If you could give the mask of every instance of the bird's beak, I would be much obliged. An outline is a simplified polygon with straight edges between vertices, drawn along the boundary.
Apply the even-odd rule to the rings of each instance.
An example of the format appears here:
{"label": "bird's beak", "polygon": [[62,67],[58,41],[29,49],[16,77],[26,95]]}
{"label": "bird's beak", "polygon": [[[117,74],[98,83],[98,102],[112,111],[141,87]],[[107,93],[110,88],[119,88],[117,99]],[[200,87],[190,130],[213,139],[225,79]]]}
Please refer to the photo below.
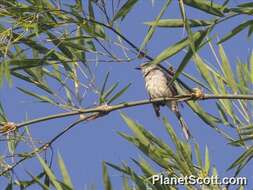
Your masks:
{"label": "bird's beak", "polygon": [[141,70],[141,68],[139,67],[135,67],[136,70]]}

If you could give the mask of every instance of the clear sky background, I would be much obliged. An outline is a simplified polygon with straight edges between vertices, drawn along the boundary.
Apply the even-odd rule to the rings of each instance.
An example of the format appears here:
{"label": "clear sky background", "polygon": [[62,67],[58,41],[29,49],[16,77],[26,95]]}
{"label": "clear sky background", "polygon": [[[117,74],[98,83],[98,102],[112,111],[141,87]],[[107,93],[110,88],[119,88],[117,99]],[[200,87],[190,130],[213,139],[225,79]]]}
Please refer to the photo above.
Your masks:
{"label": "clear sky background", "polygon": [[[76,189],[83,189],[93,183],[99,189],[103,189],[102,184],[102,169],[101,164],[103,160],[116,164],[125,162],[133,166],[130,158],[136,158],[144,156],[136,148],[117,135],[117,131],[129,132],[128,128],[119,115],[119,111],[115,111],[107,116],[88,123],[82,124],[72,130],[62,137],[54,146],[54,154],[60,152],[66,163]],[[222,136],[218,135],[213,129],[209,127],[203,122],[185,105],[181,110],[184,117],[190,127],[191,132],[200,146],[203,153],[206,145],[208,146],[212,165],[215,165],[218,169],[220,176],[230,176],[234,173],[226,171],[230,163],[236,159],[242,151],[241,149],[229,146]],[[10,121],[18,122],[22,121],[26,118],[35,118],[61,112],[60,110],[50,105],[38,103],[31,97],[26,96],[17,91],[16,87],[21,86],[28,89],[35,89],[28,84],[13,78],[13,84],[11,88],[5,83],[0,91],[0,100],[3,104]],[[96,70],[97,76],[96,82],[100,87],[108,70],[111,74],[109,82],[111,84],[116,81],[120,81],[120,87],[123,87],[130,82],[133,83],[127,93],[120,98],[117,102],[146,99],[147,95],[144,88],[144,82],[140,73],[134,69],[142,60],[128,63],[105,63],[98,66]],[[144,0],[140,0],[131,12],[120,25],[123,34],[133,42],[139,46],[144,38],[148,28],[143,24],[146,21],[152,21],[158,14],[165,0],[156,0],[152,7],[151,1]],[[146,105],[121,110],[126,113],[133,119],[144,125],[150,131],[170,144],[171,143],[163,127],[162,120],[156,118],[151,105]],[[153,38],[147,48],[149,55],[154,56],[158,54],[165,48],[182,39],[186,32],[181,29],[157,29]],[[245,63],[252,49],[252,39],[247,39],[246,32],[242,32],[232,40],[224,43],[224,47],[231,62],[234,64],[239,57]],[[76,117],[60,119],[44,123],[36,124],[31,127],[31,131],[35,138],[46,140],[49,139],[66,126],[70,124]],[[219,25],[215,31],[220,38],[244,20],[244,17],[239,17],[231,20],[224,25]],[[174,115],[166,109],[162,108],[162,115],[167,117],[174,127],[179,136],[183,137],[182,132]],[[180,18],[179,9],[175,0],[166,13],[162,18]],[[33,162],[29,161],[19,167],[20,170],[26,170],[39,171],[39,162],[33,158]],[[209,61],[210,65],[214,62],[214,58],[209,48],[203,48],[200,53],[203,58]],[[121,180],[121,176],[117,171],[109,169],[115,187],[120,187]],[[187,7],[187,15],[191,18],[206,18],[206,16],[200,12]],[[247,176],[252,182],[252,163],[242,171],[241,176]],[[182,59],[182,53],[167,61],[176,68]],[[199,78],[193,62],[190,62],[185,71]],[[214,108],[213,100],[200,103],[209,111]],[[86,104],[91,106],[94,97],[87,97]],[[0,145],[0,151],[2,155],[8,151]],[[191,87],[197,87],[191,81],[185,80]],[[237,3],[240,1],[234,1],[231,3]],[[0,182],[1,188],[4,182]],[[26,174],[22,173],[19,177]]]}

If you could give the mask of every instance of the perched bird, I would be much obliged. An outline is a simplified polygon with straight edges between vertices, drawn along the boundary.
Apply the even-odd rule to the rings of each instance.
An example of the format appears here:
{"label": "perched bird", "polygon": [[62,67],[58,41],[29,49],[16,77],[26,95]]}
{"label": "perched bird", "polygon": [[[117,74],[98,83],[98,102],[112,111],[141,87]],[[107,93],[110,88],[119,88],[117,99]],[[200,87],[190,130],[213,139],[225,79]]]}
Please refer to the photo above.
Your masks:
{"label": "perched bird", "polygon": [[[141,66],[136,68],[136,69],[141,70],[144,77],[145,82],[145,86],[149,95],[150,99],[160,98],[164,98],[173,96],[178,95],[178,93],[173,83],[172,85],[168,85],[172,77],[168,72],[157,65],[151,65],[141,64]],[[161,116],[160,115],[160,106],[168,106],[175,114],[178,119],[183,131],[184,135],[187,140],[190,139],[191,135],[189,130],[179,111],[178,105],[176,101],[167,101],[165,102],[153,103],[153,107],[157,117]]]}

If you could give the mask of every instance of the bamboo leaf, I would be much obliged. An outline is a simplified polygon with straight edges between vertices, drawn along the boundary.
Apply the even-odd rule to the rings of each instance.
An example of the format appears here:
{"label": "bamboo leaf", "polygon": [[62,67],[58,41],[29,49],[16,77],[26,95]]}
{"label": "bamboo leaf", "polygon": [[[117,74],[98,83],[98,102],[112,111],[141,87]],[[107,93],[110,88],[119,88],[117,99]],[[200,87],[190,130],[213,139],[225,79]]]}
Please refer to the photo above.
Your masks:
{"label": "bamboo leaf", "polygon": [[53,101],[53,100],[46,96],[39,95],[35,93],[29,91],[19,87],[17,87],[17,89],[26,94],[34,97],[38,99],[42,102],[46,102],[52,104],[52,105],[56,105],[58,104]]}
{"label": "bamboo leaf", "polygon": [[[154,21],[149,22],[145,22],[143,23],[149,26],[152,26],[170,28],[177,28],[184,27],[184,23],[183,19],[161,19],[156,22]],[[192,19],[188,19],[189,25],[191,27],[198,27],[202,26],[202,27],[211,25],[214,22],[212,21],[206,20]]]}
{"label": "bamboo leaf", "polygon": [[195,54],[197,55],[193,57],[195,63],[200,73],[203,78],[208,84],[213,92],[216,94],[218,93],[218,91],[215,84],[212,76],[209,70],[207,65],[204,62],[201,57],[197,54]]}
{"label": "bamboo leaf", "polygon": [[64,184],[66,184],[70,189],[74,189],[70,176],[66,167],[64,161],[59,153],[58,154],[58,160],[57,158],[58,163],[63,179]]}
{"label": "bamboo leaf", "polygon": [[253,7],[253,3],[252,2],[248,2],[246,3],[242,3],[236,6],[241,7]]}
{"label": "bamboo leaf", "polygon": [[245,22],[244,22],[241,24],[237,26],[233,29],[221,39],[218,43],[219,44],[224,42],[231,38],[243,30],[249,26],[253,24],[253,20],[249,20]]}
{"label": "bamboo leaf", "polygon": [[166,118],[164,116],[163,121],[164,125],[166,128],[167,133],[169,134],[172,140],[177,147],[178,149],[180,146],[180,141],[179,141],[177,136],[175,132],[170,124]]}
{"label": "bamboo leaf", "polygon": [[102,165],[103,171],[103,178],[104,186],[105,190],[112,190],[112,185],[111,184],[110,177],[109,177],[106,165],[107,164],[103,161]]}
{"label": "bamboo leaf", "polygon": [[140,161],[138,161],[134,159],[132,159],[135,164],[139,166],[142,171],[145,175],[147,177],[149,177],[155,174],[157,173],[151,168],[151,167],[147,161],[146,161],[142,158],[141,157]]}
{"label": "bamboo leaf", "polygon": [[224,50],[222,46],[223,45],[219,45],[219,51],[222,62],[222,66],[223,70],[227,83],[231,89],[232,89],[234,93],[236,93],[238,89],[237,86],[236,82],[234,78],[233,72],[228,59]]}
{"label": "bamboo leaf", "polygon": [[251,53],[250,59],[249,63],[250,61],[250,68],[251,76],[250,74],[251,78],[251,82],[253,85],[253,73],[252,75],[253,71],[253,50]]}
{"label": "bamboo leaf", "polygon": [[137,2],[139,0],[128,0],[119,10],[113,18],[113,22],[114,21],[120,18],[121,18],[122,21],[124,18],[133,7]]}
{"label": "bamboo leaf", "polygon": [[145,145],[148,145],[149,143],[149,141],[142,132],[139,127],[140,127],[139,124],[138,124],[127,116],[126,114],[122,113],[120,113],[121,116],[124,121],[127,125],[132,131],[137,138],[141,140],[140,141]]}
{"label": "bamboo leaf", "polygon": [[112,103],[112,102],[124,94],[128,89],[131,85],[131,83],[130,83],[122,89],[111,98],[108,100],[108,104]]}
{"label": "bamboo leaf", "polygon": [[53,94],[53,92],[46,83],[42,83],[41,81],[37,81],[33,79],[30,77],[29,77],[17,72],[12,72],[12,76],[13,75],[18,78],[30,83],[31,83],[35,85],[41,89],[45,91],[50,94]]}
{"label": "bamboo leaf", "polygon": [[205,169],[207,176],[208,174],[210,169],[210,165],[209,152],[207,147],[206,145],[205,154]]}
{"label": "bamboo leaf", "polygon": [[187,53],[184,57],[182,61],[176,71],[174,75],[170,81],[168,85],[170,86],[178,77],[183,71],[186,66],[189,62],[192,57],[196,55],[196,51],[198,51],[200,49],[201,45],[201,43],[204,38],[207,34],[209,32],[205,31],[207,32],[203,32],[199,38],[197,39],[196,40],[194,44],[193,43],[194,48],[193,50],[193,47],[189,48],[188,52]]}
{"label": "bamboo leaf", "polygon": [[[32,179],[32,180],[36,182],[36,184],[40,186],[43,190],[50,190],[49,186],[42,183],[41,182],[39,177],[37,176],[33,176],[31,173],[27,172],[27,173]],[[44,171],[43,173],[45,173]]]}
{"label": "bamboo leaf", "polygon": [[4,109],[1,102],[0,103],[0,123],[3,122],[7,122],[8,120],[8,119],[4,111]]}
{"label": "bamboo leaf", "polygon": [[[164,50],[152,61],[148,64],[158,64],[174,55],[189,45],[190,45],[190,40],[188,38],[184,38],[175,44],[169,47]],[[193,40],[199,39],[202,33],[202,31],[199,31],[193,34]]]}
{"label": "bamboo leaf", "polygon": [[195,154],[198,164],[199,167],[202,168],[202,162],[200,150],[199,146],[196,142],[194,145]]}
{"label": "bamboo leaf", "polygon": [[[19,185],[21,189],[24,188],[24,189],[27,188],[32,185],[36,184],[38,180],[42,178],[44,175],[45,177],[45,172],[41,172],[41,173],[34,177],[32,177],[32,179],[28,181],[16,181],[15,183],[18,187]],[[30,175],[31,176],[29,172],[27,172],[29,176]],[[49,189],[44,188],[47,190]]]}
{"label": "bamboo leaf", "polygon": [[73,59],[73,55],[71,51],[67,48],[69,47],[66,47],[63,40],[59,39],[53,34],[51,32],[47,31],[47,34],[51,40],[54,45],[60,49],[63,54],[67,57],[72,60]]}
{"label": "bamboo leaf", "polygon": [[105,102],[105,100],[103,98],[104,93],[106,86],[110,73],[111,72],[107,72],[106,76],[103,83],[100,94],[99,101],[100,104]]}
{"label": "bamboo leaf", "polygon": [[246,159],[250,159],[249,158],[251,159],[253,155],[253,146],[250,147],[250,148],[246,150],[243,154],[240,155],[238,159],[237,159],[229,166],[228,170],[230,170],[240,165],[246,164],[244,163],[250,161]]}
{"label": "bamboo leaf", "polygon": [[93,6],[93,1],[91,0],[89,0],[88,3],[89,17],[94,20],[95,20],[95,18]]}
{"label": "bamboo leaf", "polygon": [[71,105],[73,105],[72,96],[70,91],[66,86],[62,87],[64,88],[66,97],[67,97],[67,102]]}
{"label": "bamboo leaf", "polygon": [[214,128],[216,128],[218,123],[220,123],[220,120],[212,115],[204,111],[202,107],[196,102],[189,102],[187,103],[192,110],[207,124],[211,127]]}
{"label": "bamboo leaf", "polygon": [[56,177],[53,172],[42,158],[37,154],[37,157],[40,163],[45,171],[45,172],[49,178],[49,179],[52,183],[53,185],[56,189],[57,190],[63,190],[59,182],[58,182]]}
{"label": "bamboo leaf", "polygon": [[118,82],[114,84],[103,94],[102,98],[105,99],[109,96],[110,96],[111,93],[116,89],[119,84]]}
{"label": "bamboo leaf", "polygon": [[[156,25],[152,25],[149,29],[148,32],[145,37],[141,45],[140,50],[141,50],[145,47],[152,37],[155,31]],[[167,0],[165,4],[163,6],[159,14],[156,18],[155,20],[155,24],[159,22],[160,19],[163,15],[167,9],[169,5],[171,2],[171,0]]]}
{"label": "bamboo leaf", "polygon": [[248,31],[248,36],[247,34],[248,38],[251,37],[251,36],[253,32],[253,25],[250,25]]}
{"label": "bamboo leaf", "polygon": [[217,16],[221,17],[225,15],[224,14],[225,12],[229,12],[229,9],[226,7],[219,4],[215,3],[211,0],[204,0],[206,1],[200,0],[186,0],[182,1],[187,5],[193,7],[202,11],[206,13],[208,13]]}
{"label": "bamboo leaf", "polygon": [[130,185],[129,187],[129,182],[128,178],[124,175],[123,176],[123,187],[124,189],[122,190],[131,190]]}

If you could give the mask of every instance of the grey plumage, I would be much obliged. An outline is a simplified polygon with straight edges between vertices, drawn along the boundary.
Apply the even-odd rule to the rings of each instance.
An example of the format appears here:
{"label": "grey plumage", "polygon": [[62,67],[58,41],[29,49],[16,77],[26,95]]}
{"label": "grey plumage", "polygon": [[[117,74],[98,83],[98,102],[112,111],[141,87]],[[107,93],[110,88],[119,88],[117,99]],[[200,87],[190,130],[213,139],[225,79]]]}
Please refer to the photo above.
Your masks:
{"label": "grey plumage", "polygon": [[[147,66],[142,64],[140,68],[144,77],[145,82],[145,86],[149,95],[151,99],[158,98],[163,98],[177,95],[178,93],[174,85],[173,84],[170,86],[168,85],[170,81],[172,78],[172,76],[168,74],[168,73],[158,66],[154,65]],[[188,128],[179,111],[178,105],[176,101],[168,101],[164,103],[155,103],[153,104],[154,110],[158,118],[160,115],[160,106],[168,106],[175,114],[179,121],[183,131],[184,135],[187,140],[191,137],[191,135]]]}

